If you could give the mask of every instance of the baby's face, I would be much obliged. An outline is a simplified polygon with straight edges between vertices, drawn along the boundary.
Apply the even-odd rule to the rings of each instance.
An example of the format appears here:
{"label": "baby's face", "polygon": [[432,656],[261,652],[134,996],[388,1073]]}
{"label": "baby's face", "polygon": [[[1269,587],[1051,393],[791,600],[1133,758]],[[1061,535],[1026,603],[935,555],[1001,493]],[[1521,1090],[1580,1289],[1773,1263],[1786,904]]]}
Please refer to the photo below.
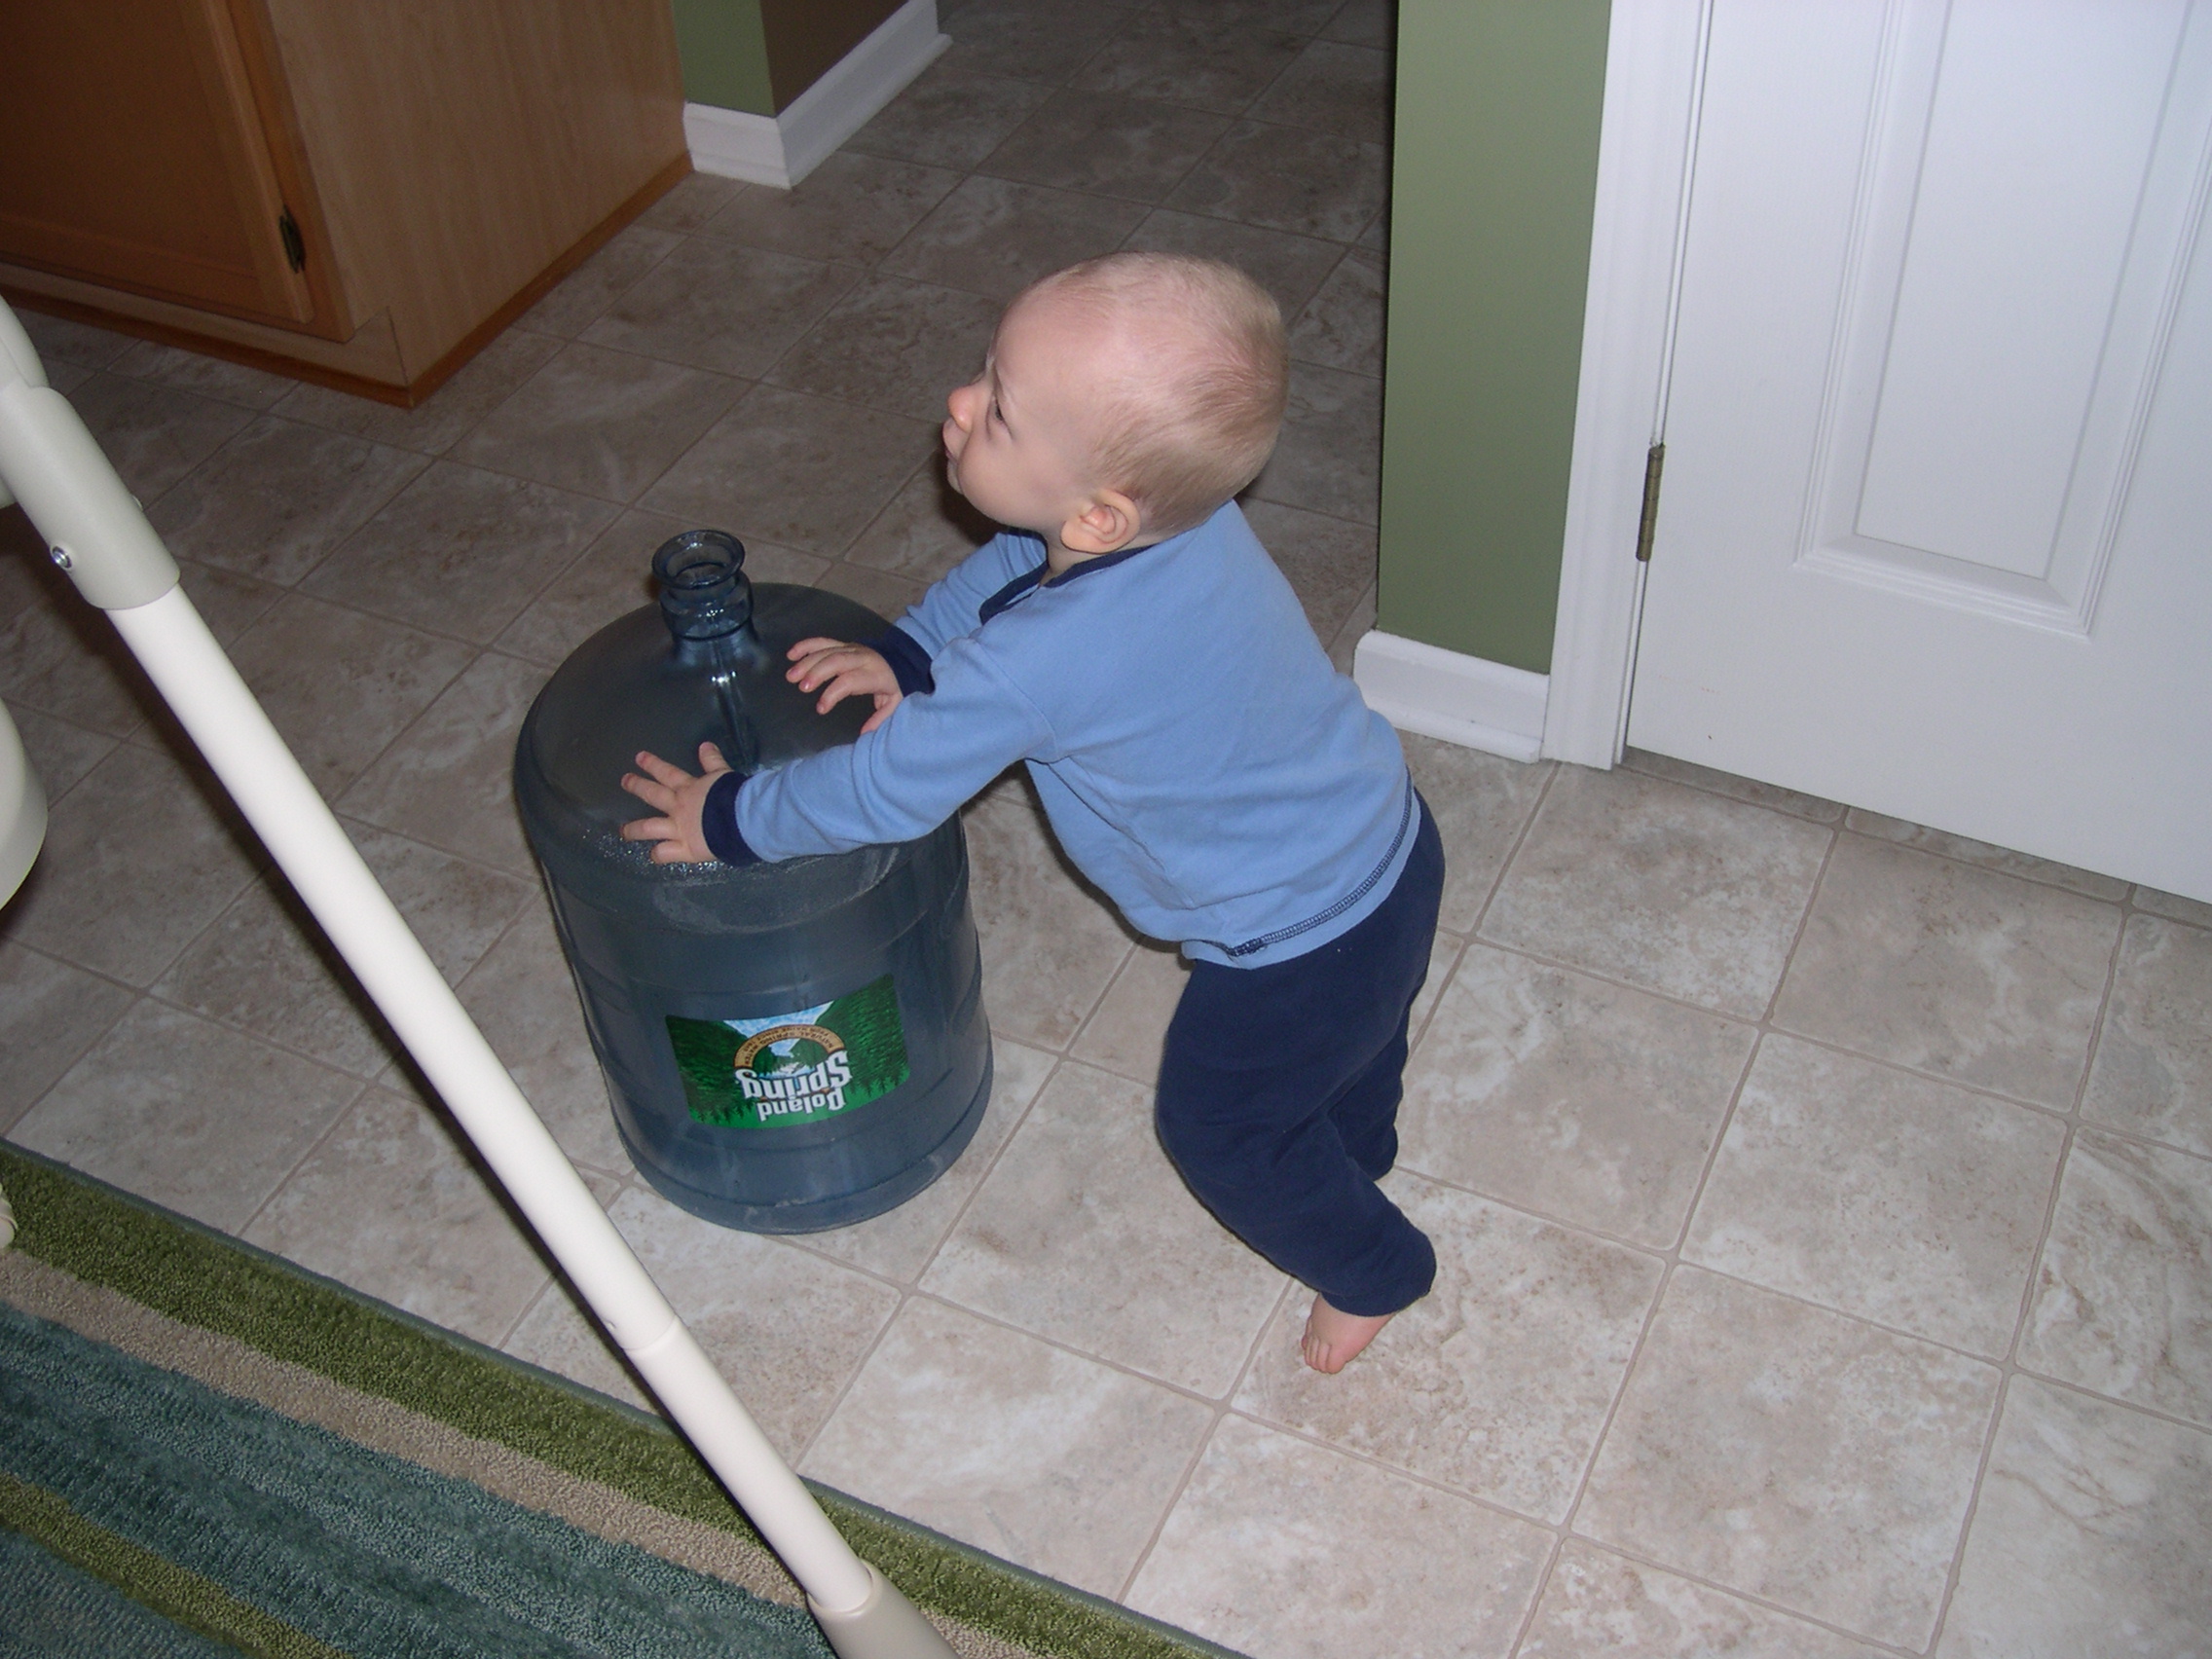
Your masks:
{"label": "baby's face", "polygon": [[980,377],[951,392],[942,432],[950,480],[958,491],[992,520],[1055,539],[1062,527],[1085,506],[1095,486],[1096,423],[1085,391],[1096,386],[1102,359],[1113,350],[1112,331],[1092,315],[1055,302],[1050,293],[1018,302],[1003,319]]}

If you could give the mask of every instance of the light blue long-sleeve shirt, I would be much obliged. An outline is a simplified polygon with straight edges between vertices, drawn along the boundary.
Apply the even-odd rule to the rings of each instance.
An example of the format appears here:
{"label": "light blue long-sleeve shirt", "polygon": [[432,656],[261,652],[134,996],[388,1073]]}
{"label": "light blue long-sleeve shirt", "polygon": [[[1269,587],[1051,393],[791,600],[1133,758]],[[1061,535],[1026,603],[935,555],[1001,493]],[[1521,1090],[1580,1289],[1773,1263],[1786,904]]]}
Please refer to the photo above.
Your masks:
{"label": "light blue long-sleeve shirt", "polygon": [[1025,761],[1063,850],[1143,934],[1179,942],[1190,957],[1248,967],[1298,956],[1348,931],[1386,897],[1413,844],[1419,814],[1397,735],[1326,658],[1291,588],[1232,502],[1196,529],[1135,552],[1094,559],[1043,582],[1043,540],[1014,531],[997,535],[929,590],[898,626],[928,658],[932,689],[905,697],[885,724],[856,742],[751,778],[735,793],[736,831],[754,855],[774,860],[915,838],[941,823],[1015,759]]}

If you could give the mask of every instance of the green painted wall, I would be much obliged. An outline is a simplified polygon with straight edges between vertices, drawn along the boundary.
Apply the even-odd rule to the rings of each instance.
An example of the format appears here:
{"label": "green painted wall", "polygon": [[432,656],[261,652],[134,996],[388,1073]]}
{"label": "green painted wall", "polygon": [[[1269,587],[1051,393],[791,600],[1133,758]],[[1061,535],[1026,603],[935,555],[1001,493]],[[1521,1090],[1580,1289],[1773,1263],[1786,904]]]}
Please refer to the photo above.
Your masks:
{"label": "green painted wall", "polygon": [[776,114],[760,0],[672,0],[686,101],[760,115]]}
{"label": "green painted wall", "polygon": [[1378,626],[1387,632],[1536,672],[1549,672],[1575,408],[1609,8],[1606,0],[1402,0],[1398,35]]}

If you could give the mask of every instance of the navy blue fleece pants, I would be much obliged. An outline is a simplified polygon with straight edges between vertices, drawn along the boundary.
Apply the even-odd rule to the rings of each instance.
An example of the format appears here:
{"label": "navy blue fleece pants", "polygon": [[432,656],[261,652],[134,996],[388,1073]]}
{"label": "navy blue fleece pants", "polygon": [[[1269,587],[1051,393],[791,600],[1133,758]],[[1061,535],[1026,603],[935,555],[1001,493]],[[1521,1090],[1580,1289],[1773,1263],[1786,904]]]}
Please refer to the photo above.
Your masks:
{"label": "navy blue fleece pants", "polygon": [[1366,1316],[1394,1312],[1426,1294],[1436,1271],[1432,1245],[1375,1185],[1394,1162],[1411,1006],[1427,974],[1445,866],[1437,829],[1423,801],[1417,843],[1388,899],[1349,932],[1305,955],[1249,970],[1197,962],[1167,1032],[1157,1104],[1159,1137],[1193,1192],[1240,1238],[1345,1312]]}

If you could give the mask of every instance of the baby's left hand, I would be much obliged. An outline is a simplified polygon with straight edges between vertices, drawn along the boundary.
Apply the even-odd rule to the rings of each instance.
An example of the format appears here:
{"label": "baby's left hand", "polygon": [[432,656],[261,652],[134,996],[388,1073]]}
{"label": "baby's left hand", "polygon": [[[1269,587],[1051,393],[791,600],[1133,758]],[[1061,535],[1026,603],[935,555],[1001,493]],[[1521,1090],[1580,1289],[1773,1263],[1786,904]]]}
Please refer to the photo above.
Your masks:
{"label": "baby's left hand", "polygon": [[664,816],[630,821],[619,831],[625,840],[654,842],[649,858],[656,864],[710,862],[716,857],[703,836],[703,810],[707,794],[717,779],[732,770],[716,745],[702,742],[698,753],[703,775],[695,776],[648,752],[641,752],[635,758],[646,776],[624,774],[620,786]]}

